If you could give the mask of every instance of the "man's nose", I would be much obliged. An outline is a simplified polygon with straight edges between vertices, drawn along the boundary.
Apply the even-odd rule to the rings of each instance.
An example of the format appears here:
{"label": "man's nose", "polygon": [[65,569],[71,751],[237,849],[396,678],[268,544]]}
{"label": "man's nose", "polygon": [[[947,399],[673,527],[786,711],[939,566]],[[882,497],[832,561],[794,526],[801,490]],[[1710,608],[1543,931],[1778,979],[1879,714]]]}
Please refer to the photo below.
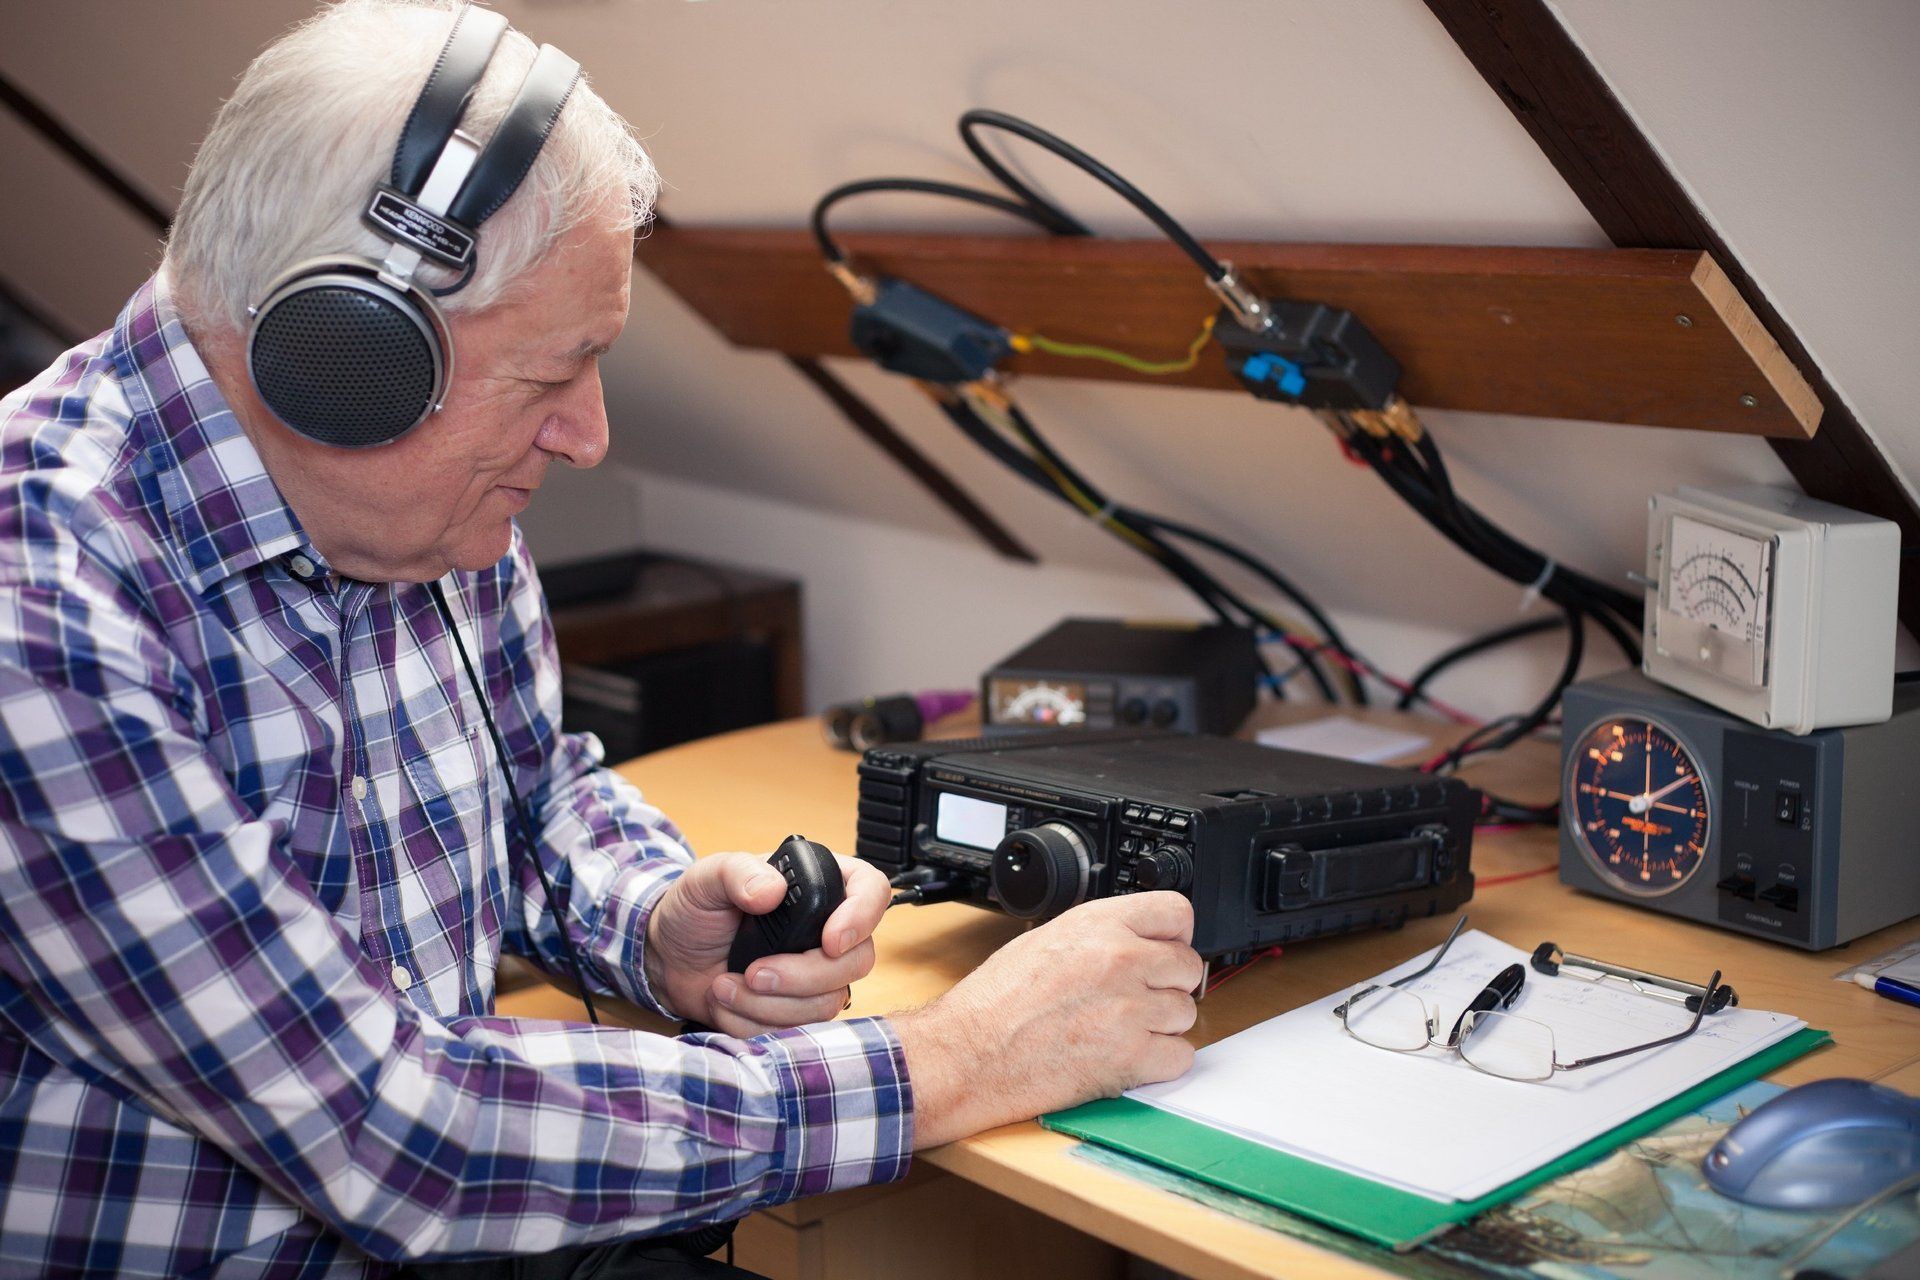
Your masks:
{"label": "man's nose", "polygon": [[535,442],[537,446],[579,468],[592,468],[605,458],[609,442],[609,427],[597,363],[584,370],[569,390],[565,400],[547,417]]}

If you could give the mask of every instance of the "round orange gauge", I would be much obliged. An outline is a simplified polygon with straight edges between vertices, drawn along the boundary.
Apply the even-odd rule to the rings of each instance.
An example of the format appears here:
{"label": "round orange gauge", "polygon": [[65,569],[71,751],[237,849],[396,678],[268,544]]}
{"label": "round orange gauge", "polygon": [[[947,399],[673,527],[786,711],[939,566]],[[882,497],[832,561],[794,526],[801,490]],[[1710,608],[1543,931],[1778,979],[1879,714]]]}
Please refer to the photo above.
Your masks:
{"label": "round orange gauge", "polygon": [[1584,855],[1604,879],[1631,895],[1654,897],[1675,891],[1697,871],[1704,859],[1710,832],[1710,802],[1695,759],[1673,733],[1650,719],[1620,715],[1598,722],[1579,739],[1568,764],[1563,810]]}

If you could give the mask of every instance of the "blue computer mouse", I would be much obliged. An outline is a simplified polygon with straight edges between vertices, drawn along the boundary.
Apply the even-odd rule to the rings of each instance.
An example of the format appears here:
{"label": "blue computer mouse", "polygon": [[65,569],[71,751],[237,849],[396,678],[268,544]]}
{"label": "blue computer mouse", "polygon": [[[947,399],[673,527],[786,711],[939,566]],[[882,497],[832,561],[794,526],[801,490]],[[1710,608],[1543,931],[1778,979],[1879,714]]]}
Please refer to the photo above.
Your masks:
{"label": "blue computer mouse", "polygon": [[1828,1079],[1796,1087],[1764,1103],[1730,1129],[1702,1160],[1705,1179],[1716,1191],[1746,1203],[1782,1209],[1828,1209],[1859,1204],[1899,1180],[1920,1174],[1920,1099],[1858,1079]]}

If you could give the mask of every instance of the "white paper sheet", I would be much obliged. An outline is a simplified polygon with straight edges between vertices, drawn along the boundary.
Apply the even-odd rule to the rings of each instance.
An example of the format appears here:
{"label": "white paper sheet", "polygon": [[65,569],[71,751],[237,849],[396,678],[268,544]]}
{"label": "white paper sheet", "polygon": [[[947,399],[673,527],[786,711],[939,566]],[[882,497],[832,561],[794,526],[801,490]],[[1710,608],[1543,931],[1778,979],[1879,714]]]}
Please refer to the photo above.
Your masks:
{"label": "white paper sheet", "polygon": [[1307,722],[1259,730],[1255,740],[1262,745],[1368,763],[1382,763],[1410,756],[1429,745],[1431,739],[1415,733],[1368,724],[1343,715],[1334,715]]}
{"label": "white paper sheet", "polygon": [[[1199,1050],[1192,1072],[1177,1081],[1130,1091],[1128,1096],[1288,1152],[1442,1201],[1476,1199],[1804,1027],[1802,1020],[1738,1007],[1708,1016],[1696,1034],[1675,1044],[1535,1083],[1504,1080],[1475,1070],[1453,1053],[1432,1049],[1416,1054],[1395,1053],[1362,1043],[1346,1034],[1331,1010],[1364,982]],[[1525,989],[1510,1011],[1552,1027],[1561,1062],[1639,1044],[1682,1029],[1693,1017],[1676,1003],[1567,976],[1547,977],[1528,968]],[[1527,962],[1528,953],[1474,930],[1460,936],[1439,968],[1406,987],[1436,1008],[1443,1033],[1490,978],[1509,964]],[[1431,950],[1382,975],[1384,981],[1419,969]]]}

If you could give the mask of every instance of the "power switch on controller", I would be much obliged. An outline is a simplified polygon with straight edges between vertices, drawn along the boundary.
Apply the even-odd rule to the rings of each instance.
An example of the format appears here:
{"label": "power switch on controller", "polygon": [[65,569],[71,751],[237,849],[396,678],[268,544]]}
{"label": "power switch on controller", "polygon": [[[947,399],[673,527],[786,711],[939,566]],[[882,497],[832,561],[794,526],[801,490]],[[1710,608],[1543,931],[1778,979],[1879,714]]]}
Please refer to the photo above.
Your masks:
{"label": "power switch on controller", "polygon": [[1791,826],[1798,825],[1800,817],[1801,799],[1798,793],[1781,789],[1776,792],[1774,811],[1776,820],[1782,825]]}
{"label": "power switch on controller", "polygon": [[846,896],[843,878],[836,858],[826,846],[792,834],[769,859],[769,865],[783,876],[788,888],[783,898],[769,913],[746,917],[737,934],[727,960],[729,972],[743,973],[753,961],[768,955],[805,952],[820,946],[825,922]]}

